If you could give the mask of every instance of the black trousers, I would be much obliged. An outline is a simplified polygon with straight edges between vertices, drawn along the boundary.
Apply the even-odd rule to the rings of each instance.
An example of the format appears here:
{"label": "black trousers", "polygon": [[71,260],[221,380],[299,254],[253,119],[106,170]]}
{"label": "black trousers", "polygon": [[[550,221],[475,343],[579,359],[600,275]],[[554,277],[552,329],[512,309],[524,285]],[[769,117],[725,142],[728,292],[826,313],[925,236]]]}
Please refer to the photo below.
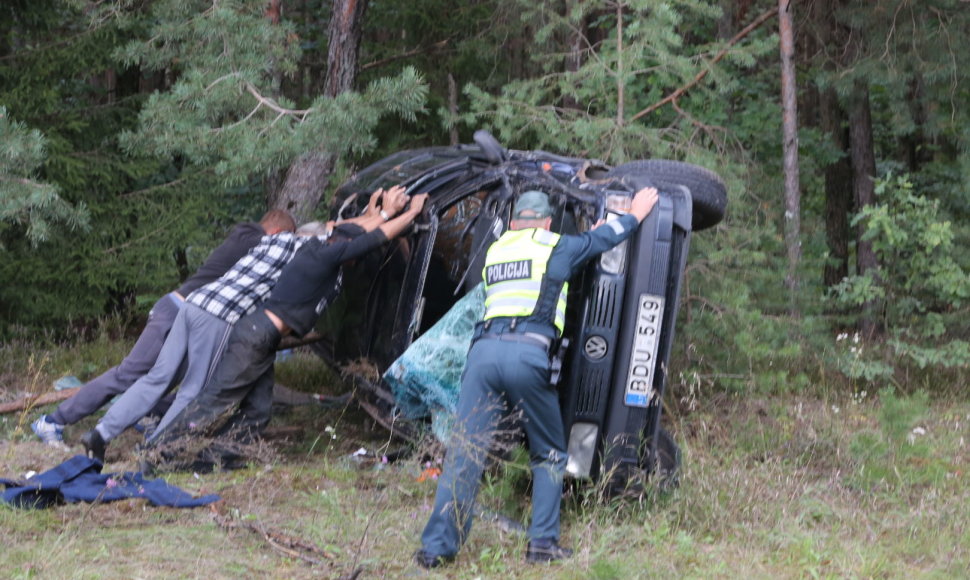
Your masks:
{"label": "black trousers", "polygon": [[[274,362],[281,335],[261,308],[239,320],[231,332],[225,352],[210,380],[195,399],[185,407],[169,426],[155,436],[152,442],[157,446],[169,443],[187,435],[221,436],[226,435],[237,441],[248,442],[254,439],[265,429],[271,419],[274,378]],[[219,420],[228,417],[224,424]]]}

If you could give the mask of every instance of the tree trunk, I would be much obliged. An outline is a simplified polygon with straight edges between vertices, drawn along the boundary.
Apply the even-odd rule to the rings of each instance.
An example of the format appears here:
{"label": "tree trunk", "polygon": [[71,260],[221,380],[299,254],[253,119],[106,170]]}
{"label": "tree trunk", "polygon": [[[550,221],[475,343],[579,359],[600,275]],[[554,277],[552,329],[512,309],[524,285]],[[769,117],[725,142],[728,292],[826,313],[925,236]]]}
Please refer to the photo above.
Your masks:
{"label": "tree trunk", "polygon": [[[874,185],[875,161],[870,104],[868,86],[857,80],[849,119],[850,143],[853,172],[853,188],[856,211],[860,212],[875,201]],[[860,276],[868,273],[877,274],[878,262],[871,243],[863,239],[866,226],[865,222],[859,222],[856,232],[856,248],[857,272]],[[871,338],[879,332],[874,303],[870,302],[864,305],[864,310],[860,323],[860,330],[865,338]]]}
{"label": "tree trunk", "polygon": [[909,171],[915,173],[920,171],[923,165],[932,159],[927,153],[932,149],[927,146],[924,130],[927,120],[927,113],[924,103],[924,84],[921,72],[916,72],[910,81],[907,99],[908,108],[914,129],[912,133],[903,137],[899,141],[900,147],[899,158],[905,164]]}
{"label": "tree trunk", "polygon": [[330,23],[328,29],[329,34],[328,67],[324,88],[324,96],[333,97],[353,89],[359,68],[359,51],[362,34],[363,17],[368,5],[368,0],[333,0]]}
{"label": "tree trunk", "polygon": [[798,269],[801,257],[800,222],[800,203],[796,83],[793,59],[794,53],[794,36],[790,0],[779,0],[779,32],[781,60],[781,87],[783,118],[783,162],[785,207],[784,222],[785,242],[788,261],[788,270],[785,283],[789,293],[789,307],[791,316],[798,316],[796,301],[799,288]]}
{"label": "tree trunk", "polygon": [[717,23],[717,40],[722,41],[726,41],[733,37],[736,32],[735,10],[736,4],[736,0],[718,0],[722,13]]}
{"label": "tree trunk", "polygon": [[449,72],[447,75],[449,112],[452,118],[452,122],[449,131],[449,137],[450,145],[455,146],[459,145],[459,136],[457,122],[456,121],[459,109],[458,104],[458,90],[457,83],[453,75]]}
{"label": "tree trunk", "polygon": [[[328,70],[324,84],[324,96],[334,97],[353,88],[359,68],[359,50],[362,33],[363,19],[369,0],[333,0],[329,28]],[[271,194],[268,205],[272,208],[288,210],[297,222],[301,223],[311,218],[329,184],[330,177],[336,161],[335,156],[328,151],[314,151],[303,155],[288,168],[282,188]]]}
{"label": "tree trunk", "polygon": [[852,210],[853,188],[853,172],[848,149],[848,138],[844,126],[845,116],[834,89],[829,88],[821,95],[820,102],[821,129],[828,135],[835,149],[844,153],[838,160],[824,168],[825,216],[826,239],[829,257],[824,267],[823,276],[823,284],[829,288],[838,284],[848,276],[849,244],[850,234],[849,215]]}
{"label": "tree trunk", "polygon": [[[836,161],[824,167],[825,219],[826,241],[829,257],[823,268],[823,284],[829,289],[841,282],[849,275],[849,249],[851,237],[849,219],[852,208],[853,191],[852,182],[853,178],[846,113],[835,89],[830,86],[818,95],[817,101],[820,130],[828,136],[833,148],[841,154]],[[823,54],[826,47],[843,46],[851,36],[849,30],[835,20],[835,15],[841,8],[841,0],[822,0],[811,7],[811,19],[814,25],[815,39],[811,54]],[[842,61],[848,57],[844,52],[835,58],[825,58],[821,65],[827,73],[832,74],[841,67],[852,66],[847,62]]]}
{"label": "tree trunk", "polygon": [[[584,16],[579,24],[571,30],[565,42],[566,46],[566,54],[564,68],[567,73],[577,73],[584,63],[584,55],[588,41],[588,17]],[[562,103],[563,108],[570,109],[580,109],[580,103],[571,95],[564,95]],[[570,11],[581,4],[585,0],[574,0],[565,4],[563,18],[568,17]]]}

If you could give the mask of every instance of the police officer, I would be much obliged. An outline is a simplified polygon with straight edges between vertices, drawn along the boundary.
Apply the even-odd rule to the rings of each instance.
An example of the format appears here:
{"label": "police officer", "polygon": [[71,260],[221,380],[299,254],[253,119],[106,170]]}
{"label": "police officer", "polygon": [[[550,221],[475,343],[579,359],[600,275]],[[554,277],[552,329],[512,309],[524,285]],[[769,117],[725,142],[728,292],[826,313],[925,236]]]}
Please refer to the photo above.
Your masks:
{"label": "police officer", "polygon": [[455,426],[448,449],[445,467],[438,483],[433,511],[421,537],[422,545],[414,557],[420,566],[430,569],[453,559],[470,531],[473,508],[488,451],[500,419],[509,411],[521,412],[530,453],[530,463],[533,479],[533,517],[528,533],[527,562],[547,562],[570,557],[572,551],[559,545],[562,481],[567,458],[566,443],[556,390],[550,383],[550,348],[564,328],[568,279],[588,260],[628,239],[657,202],[657,190],[651,187],[638,190],[632,201],[629,213],[577,236],[561,236],[550,231],[552,210],[547,193],[530,190],[518,196],[509,229],[488,249],[483,273],[486,291],[484,320],[478,323],[462,380]]}

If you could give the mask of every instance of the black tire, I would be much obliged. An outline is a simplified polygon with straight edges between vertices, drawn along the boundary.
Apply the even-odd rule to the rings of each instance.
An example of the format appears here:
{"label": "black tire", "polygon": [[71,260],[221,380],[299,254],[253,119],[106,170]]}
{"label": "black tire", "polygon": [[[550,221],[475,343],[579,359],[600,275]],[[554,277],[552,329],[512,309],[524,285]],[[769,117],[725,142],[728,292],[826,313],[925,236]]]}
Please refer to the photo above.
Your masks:
{"label": "black tire", "polygon": [[661,427],[657,435],[656,447],[654,448],[649,439],[643,440],[638,464],[620,463],[608,476],[605,492],[608,497],[636,497],[642,495],[647,487],[647,482],[664,494],[678,487],[681,462],[681,454],[679,448],[671,435]]}
{"label": "black tire", "polygon": [[689,189],[693,200],[692,217],[692,230],[698,231],[712,227],[723,219],[727,203],[727,192],[725,184],[717,174],[707,169],[683,162],[656,159],[635,161],[624,164],[614,168],[607,173],[607,178],[644,177],[661,189],[665,189],[682,185]]}
{"label": "black tire", "polygon": [[[681,461],[681,452],[673,438],[662,426],[658,431],[655,456],[643,457],[642,466],[657,483],[658,488],[662,491],[667,491],[678,487]],[[646,448],[650,449],[649,440],[646,444]]]}

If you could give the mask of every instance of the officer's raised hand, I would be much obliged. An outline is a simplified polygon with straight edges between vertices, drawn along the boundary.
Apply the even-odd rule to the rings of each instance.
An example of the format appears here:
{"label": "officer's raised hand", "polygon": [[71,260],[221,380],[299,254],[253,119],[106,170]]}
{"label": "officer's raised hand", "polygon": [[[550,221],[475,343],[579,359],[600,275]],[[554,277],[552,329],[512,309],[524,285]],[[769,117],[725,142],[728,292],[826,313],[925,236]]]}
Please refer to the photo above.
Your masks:
{"label": "officer's raised hand", "polygon": [[642,222],[651,211],[658,201],[658,190],[654,187],[645,187],[637,191],[632,201],[629,213],[635,216],[639,222]]}

